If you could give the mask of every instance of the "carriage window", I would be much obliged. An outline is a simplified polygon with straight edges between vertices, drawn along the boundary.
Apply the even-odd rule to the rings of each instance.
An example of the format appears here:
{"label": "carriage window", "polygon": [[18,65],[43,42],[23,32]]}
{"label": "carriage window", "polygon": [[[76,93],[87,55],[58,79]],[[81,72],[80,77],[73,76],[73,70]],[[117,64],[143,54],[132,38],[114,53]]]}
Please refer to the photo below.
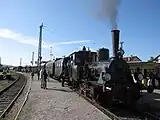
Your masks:
{"label": "carriage window", "polygon": [[60,69],[62,66],[62,60],[60,63]]}
{"label": "carriage window", "polygon": [[73,60],[75,60],[75,54],[73,54]]}
{"label": "carriage window", "polygon": [[63,65],[63,61],[61,61],[61,68]]}

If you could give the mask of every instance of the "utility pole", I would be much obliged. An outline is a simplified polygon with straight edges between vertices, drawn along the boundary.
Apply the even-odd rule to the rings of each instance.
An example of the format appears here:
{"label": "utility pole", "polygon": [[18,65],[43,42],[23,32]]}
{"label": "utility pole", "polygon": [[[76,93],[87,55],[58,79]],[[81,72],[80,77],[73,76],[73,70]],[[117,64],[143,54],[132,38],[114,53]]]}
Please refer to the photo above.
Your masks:
{"label": "utility pole", "polygon": [[33,67],[34,64],[34,52],[32,52],[32,60],[31,63]]}
{"label": "utility pole", "polygon": [[32,62],[31,60],[32,68],[30,65],[30,71],[32,71],[33,73],[34,69],[33,67],[34,63],[34,52],[32,52]]}
{"label": "utility pole", "polygon": [[37,67],[38,65],[38,70],[42,69],[41,68],[41,62],[42,58],[41,54],[42,50],[42,34],[43,22],[40,27],[39,40],[38,53],[38,58],[37,63],[38,61]]}
{"label": "utility pole", "polygon": [[20,66],[22,66],[22,58],[20,58]]}
{"label": "utility pole", "polygon": [[1,64],[1,56],[0,58],[0,66]]}
{"label": "utility pole", "polygon": [[52,51],[52,47],[50,47],[51,51],[50,49],[50,60],[52,60],[53,56]]}

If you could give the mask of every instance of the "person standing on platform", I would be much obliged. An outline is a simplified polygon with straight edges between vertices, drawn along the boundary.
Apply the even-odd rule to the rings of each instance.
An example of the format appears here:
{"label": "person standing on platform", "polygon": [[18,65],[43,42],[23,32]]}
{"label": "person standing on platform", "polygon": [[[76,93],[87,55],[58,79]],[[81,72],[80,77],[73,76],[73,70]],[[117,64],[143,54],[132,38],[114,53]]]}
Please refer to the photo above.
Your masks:
{"label": "person standing on platform", "polygon": [[31,75],[33,81],[34,76],[34,72],[32,70]]}
{"label": "person standing on platform", "polygon": [[44,87],[43,83],[44,83],[43,70],[44,69],[41,69],[40,74],[41,86],[42,89]]}
{"label": "person standing on platform", "polygon": [[44,67],[43,76],[43,80],[44,84],[43,82],[43,88],[46,89],[47,87],[47,76],[48,76],[45,68]]}
{"label": "person standing on platform", "polygon": [[65,78],[65,74],[64,70],[63,70],[60,76],[60,77],[62,81],[61,80],[62,85],[61,83],[62,87],[64,87]]}
{"label": "person standing on platform", "polygon": [[42,68],[39,72],[39,78],[41,81],[42,77],[42,73],[43,71]]}
{"label": "person standing on platform", "polygon": [[39,80],[41,76],[40,75],[40,70],[37,71],[38,80]]}

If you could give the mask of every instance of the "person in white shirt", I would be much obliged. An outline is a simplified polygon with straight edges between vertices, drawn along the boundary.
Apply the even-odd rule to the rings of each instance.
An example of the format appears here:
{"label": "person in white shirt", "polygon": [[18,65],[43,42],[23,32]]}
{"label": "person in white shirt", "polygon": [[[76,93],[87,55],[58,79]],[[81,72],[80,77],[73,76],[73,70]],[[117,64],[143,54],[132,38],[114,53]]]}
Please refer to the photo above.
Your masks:
{"label": "person in white shirt", "polygon": [[41,88],[43,88],[43,69],[41,69],[39,75],[39,77],[41,81]]}
{"label": "person in white shirt", "polygon": [[42,68],[39,72],[39,77],[41,81],[42,78],[42,70],[43,72]]}

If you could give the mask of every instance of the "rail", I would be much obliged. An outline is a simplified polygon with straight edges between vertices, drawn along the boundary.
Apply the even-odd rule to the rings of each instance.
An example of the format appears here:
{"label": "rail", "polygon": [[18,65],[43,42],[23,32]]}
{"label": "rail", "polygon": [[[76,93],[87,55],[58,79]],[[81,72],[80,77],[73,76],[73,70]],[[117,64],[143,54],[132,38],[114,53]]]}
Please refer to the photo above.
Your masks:
{"label": "rail", "polygon": [[30,84],[28,90],[26,94],[25,99],[22,104],[20,108],[15,116],[14,120],[17,120],[20,113],[21,113],[22,109],[24,106],[28,98],[29,94],[31,90],[32,83],[32,79],[30,82]]}
{"label": "rail", "polygon": [[[1,107],[0,115],[0,119],[5,117],[6,113],[10,110],[17,99],[23,90],[27,82],[27,81],[23,75],[18,74],[19,76],[16,81],[15,81],[11,84],[7,86],[7,87],[0,91],[0,95],[4,97],[0,97],[0,102],[2,102],[2,104],[1,103],[0,105],[2,105]],[[11,90],[11,94],[10,92]]]}
{"label": "rail", "polygon": [[16,80],[4,88],[0,90],[0,95],[11,87],[19,80],[19,75]]}

